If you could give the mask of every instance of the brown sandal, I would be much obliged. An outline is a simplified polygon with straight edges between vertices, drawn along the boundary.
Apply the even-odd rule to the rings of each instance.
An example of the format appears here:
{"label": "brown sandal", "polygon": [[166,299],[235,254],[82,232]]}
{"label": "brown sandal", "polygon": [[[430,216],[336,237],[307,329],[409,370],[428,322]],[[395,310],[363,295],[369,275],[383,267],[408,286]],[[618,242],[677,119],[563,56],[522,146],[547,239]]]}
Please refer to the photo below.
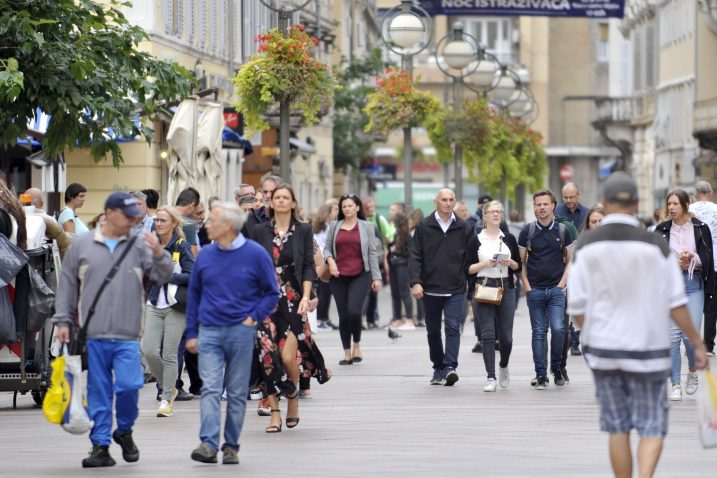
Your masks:
{"label": "brown sandal", "polygon": [[[271,425],[266,428],[266,433],[278,433],[282,431],[282,423],[280,418],[280,422],[278,426],[276,425]],[[282,412],[278,409],[273,409],[272,408],[271,413],[279,413]]]}

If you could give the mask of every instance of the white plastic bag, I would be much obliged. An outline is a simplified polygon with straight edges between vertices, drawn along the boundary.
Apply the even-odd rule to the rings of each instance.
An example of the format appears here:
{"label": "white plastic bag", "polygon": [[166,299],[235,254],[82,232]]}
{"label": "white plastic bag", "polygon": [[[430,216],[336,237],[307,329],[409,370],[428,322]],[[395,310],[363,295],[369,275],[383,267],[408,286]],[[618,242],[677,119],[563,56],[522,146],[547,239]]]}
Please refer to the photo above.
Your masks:
{"label": "white plastic bag", "polygon": [[703,448],[710,448],[717,447],[717,377],[708,370],[703,370],[699,372],[701,385],[698,390],[698,405],[700,436]]}
{"label": "white plastic bag", "polygon": [[317,311],[315,308],[314,310],[307,313],[308,321],[309,321],[310,329],[312,333],[313,334],[317,333]]}
{"label": "white plastic bag", "polygon": [[65,358],[65,377],[69,384],[71,393],[70,404],[62,420],[62,428],[66,431],[73,434],[83,434],[92,429],[94,423],[89,417],[86,406],[82,382],[82,367],[80,355],[67,355]]}

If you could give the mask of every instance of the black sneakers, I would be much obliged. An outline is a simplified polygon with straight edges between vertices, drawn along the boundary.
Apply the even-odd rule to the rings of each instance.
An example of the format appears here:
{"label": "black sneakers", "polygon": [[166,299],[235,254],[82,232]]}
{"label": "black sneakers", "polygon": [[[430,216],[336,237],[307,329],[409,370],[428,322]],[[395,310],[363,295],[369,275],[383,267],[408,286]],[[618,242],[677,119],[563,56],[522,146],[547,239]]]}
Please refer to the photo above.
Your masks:
{"label": "black sneakers", "polygon": [[133,440],[131,431],[125,433],[121,435],[117,433],[117,430],[115,430],[112,435],[113,440],[122,447],[122,451],[123,459],[127,462],[137,462],[139,459],[139,451],[135,444]]}
{"label": "black sneakers", "polygon": [[553,374],[554,378],[554,382],[556,386],[560,387],[564,386],[566,382],[560,370],[552,370],[551,373]]}
{"label": "black sneakers", "polygon": [[473,353],[482,353],[482,346],[481,342],[477,342],[475,346],[473,347],[472,352]]}
{"label": "black sneakers", "polygon": [[444,386],[453,386],[459,379],[459,377],[455,370],[451,369],[447,369],[445,373],[445,381]]}
{"label": "black sneakers", "polygon": [[567,371],[565,367],[561,367],[560,371],[564,380],[566,384],[569,384],[570,382],[569,377],[567,373]]}
{"label": "black sneakers", "polygon": [[544,390],[547,388],[548,384],[548,378],[544,376],[540,376],[542,377],[537,377],[537,379],[535,387],[536,390]]}
{"label": "black sneakers", "polygon": [[82,460],[82,468],[107,467],[114,466],[116,463],[109,453],[108,448],[110,447],[97,444],[94,444],[89,457]]}

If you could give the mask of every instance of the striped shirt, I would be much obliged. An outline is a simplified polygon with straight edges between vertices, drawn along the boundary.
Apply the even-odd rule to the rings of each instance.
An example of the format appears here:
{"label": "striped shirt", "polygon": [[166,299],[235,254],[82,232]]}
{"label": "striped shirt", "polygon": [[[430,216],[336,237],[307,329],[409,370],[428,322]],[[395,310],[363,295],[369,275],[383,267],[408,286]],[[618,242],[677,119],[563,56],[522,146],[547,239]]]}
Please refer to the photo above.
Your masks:
{"label": "striped shirt", "polygon": [[642,230],[636,218],[622,214],[610,214],[604,219],[600,228],[585,232],[578,241],[573,254],[568,279],[568,314],[585,316],[581,339],[584,356],[589,367],[597,373],[625,372],[647,377],[664,377],[670,369],[670,340],[671,310],[687,303],[684,284],[677,260],[664,240],[656,234]]}

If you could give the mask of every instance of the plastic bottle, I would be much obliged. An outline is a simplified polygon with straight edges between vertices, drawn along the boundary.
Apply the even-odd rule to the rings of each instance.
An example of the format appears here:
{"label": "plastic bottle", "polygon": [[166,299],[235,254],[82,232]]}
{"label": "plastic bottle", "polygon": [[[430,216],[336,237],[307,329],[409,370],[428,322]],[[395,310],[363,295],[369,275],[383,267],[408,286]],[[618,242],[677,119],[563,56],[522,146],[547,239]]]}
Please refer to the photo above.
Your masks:
{"label": "plastic bottle", "polygon": [[35,208],[32,204],[31,196],[28,194],[20,194],[20,202],[26,217],[27,243],[27,250],[30,250],[42,247],[45,239],[46,226],[43,218],[35,213]]}

